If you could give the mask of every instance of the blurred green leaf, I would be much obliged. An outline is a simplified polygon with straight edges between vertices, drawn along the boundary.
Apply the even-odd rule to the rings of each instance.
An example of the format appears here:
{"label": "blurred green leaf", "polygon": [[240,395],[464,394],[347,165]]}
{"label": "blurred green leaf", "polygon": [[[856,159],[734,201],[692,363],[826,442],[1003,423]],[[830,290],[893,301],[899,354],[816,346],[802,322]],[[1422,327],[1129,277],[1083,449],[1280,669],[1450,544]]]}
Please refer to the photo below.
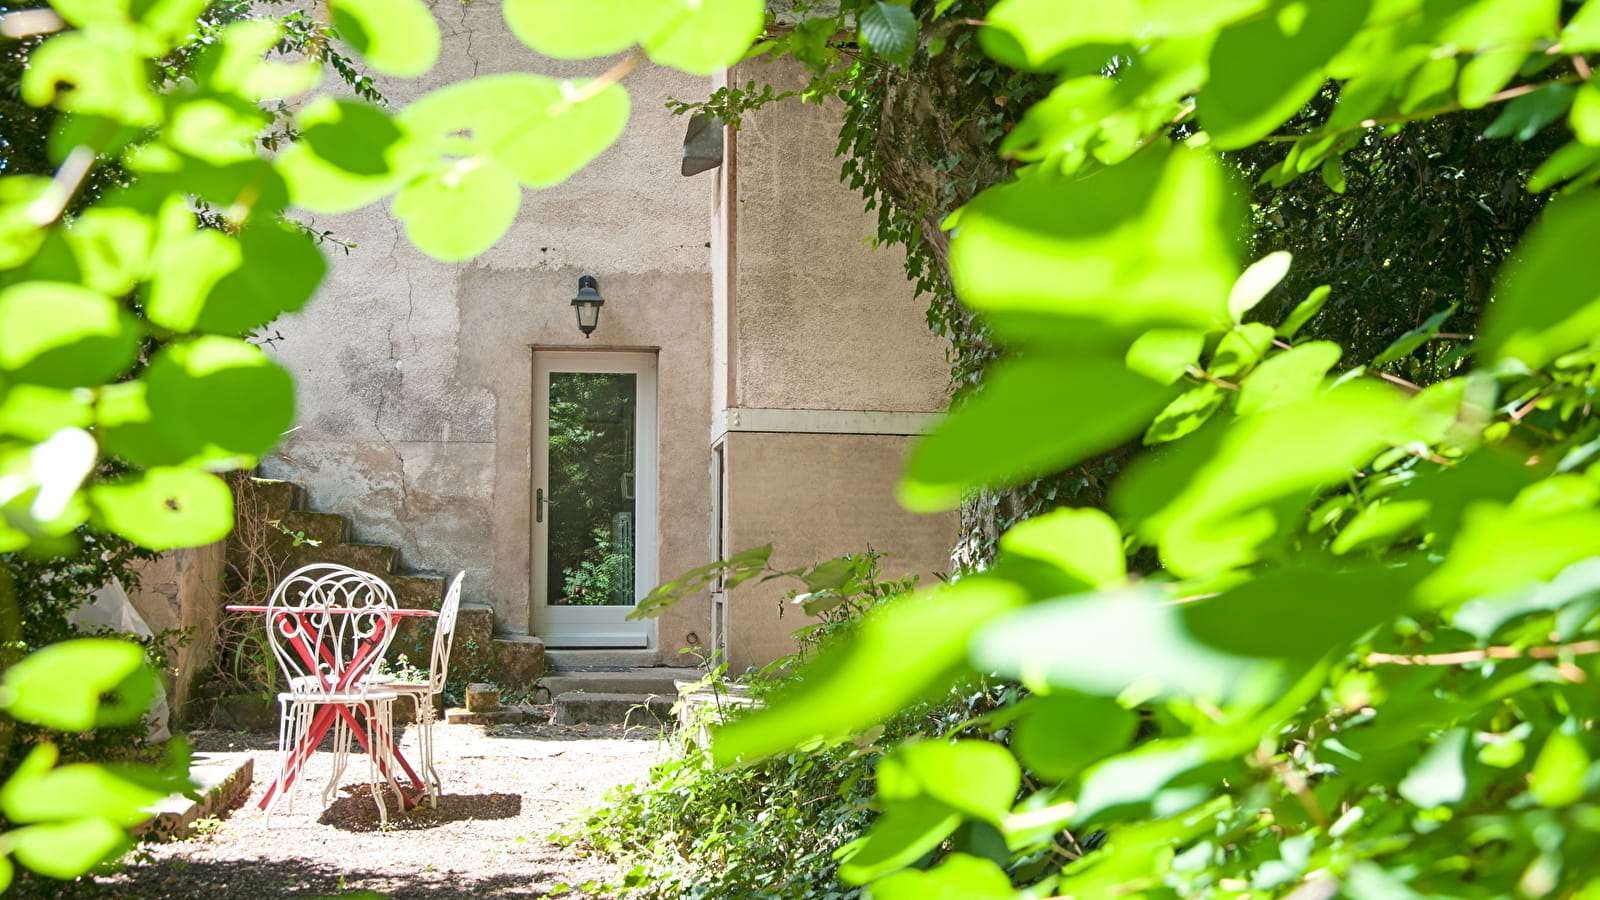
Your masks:
{"label": "blurred green leaf", "polygon": [[1190,367],[1197,364],[1205,342],[1205,333],[1188,329],[1152,329],[1141,334],[1128,349],[1125,361],[1129,369],[1164,384],[1172,384],[1182,377]]}
{"label": "blurred green leaf", "polygon": [[1535,369],[1562,353],[1591,341],[1600,330],[1600,254],[1589,252],[1588,237],[1600,230],[1600,193],[1590,192],[1564,195],[1552,200],[1501,270],[1494,296],[1486,311],[1480,331],[1480,346],[1487,359],[1517,358]]}
{"label": "blurred green leaf", "polygon": [[698,75],[710,75],[740,60],[759,36],[764,22],[765,4],[760,0],[701,0],[697,4],[684,0],[673,0],[677,11],[660,29],[643,37],[641,44],[654,62]]}
{"label": "blurred green leaf", "polygon": [[1548,735],[1529,775],[1529,791],[1541,806],[1550,807],[1566,806],[1576,802],[1587,793],[1584,782],[1590,759],[1576,733],[1578,729],[1570,721]]}
{"label": "blurred green leaf", "polygon": [[1267,358],[1241,382],[1235,410],[1242,416],[1274,407],[1311,400],[1320,390],[1327,373],[1342,355],[1342,349],[1332,342],[1317,341],[1305,343]]}
{"label": "blurred green leaf", "polygon": [[1307,298],[1297,305],[1282,325],[1276,329],[1276,336],[1291,341],[1301,328],[1322,309],[1331,292],[1330,285],[1321,285],[1311,291]]}
{"label": "blurred green leaf", "polygon": [[78,732],[105,725],[122,725],[138,721],[156,695],[157,678],[146,662],[143,648],[132,642],[99,638],[74,640],[53,644],[31,654],[6,670],[0,682],[0,704],[11,717],[63,731]]}
{"label": "blurred green leaf", "polygon": [[863,622],[851,640],[826,650],[805,672],[796,692],[776,700],[772,706],[714,731],[713,753],[719,765],[750,762],[814,739],[836,739],[871,726],[927,692],[943,686],[961,670],[968,637],[985,622],[1024,601],[1019,588],[996,579],[973,576],[933,593],[899,600]]}
{"label": "blurred green leaf", "polygon": [[101,483],[91,488],[91,500],[105,526],[143,546],[155,549],[170,549],[203,545],[224,538],[233,526],[233,505],[231,491],[219,477],[193,469],[166,467],[150,469],[139,475]]}
{"label": "blurred green leaf", "polygon": [[1025,766],[1041,778],[1057,782],[1066,781],[1097,761],[1115,755],[1131,746],[1138,723],[1137,715],[1112,699],[1067,692],[1054,692],[1025,700],[1013,732],[1012,746]]}
{"label": "blurred green leaf", "polygon": [[1082,356],[1071,359],[1024,359],[997,364],[982,390],[915,446],[899,489],[900,501],[912,510],[925,511],[953,507],[965,489],[982,485],[1013,484],[1050,471],[1058,471],[1135,436],[1172,395],[1169,388],[1130,371],[1117,360]]}
{"label": "blurred green leaf", "polygon": [[[1077,179],[1047,164],[1024,167],[1013,182],[983,192],[959,212],[950,251],[951,276],[962,301],[984,313],[1030,313],[1046,316],[1075,316],[1122,328],[1169,325],[1209,329],[1228,325],[1227,296],[1238,274],[1236,237],[1241,219],[1237,196],[1217,160],[1203,153],[1179,149],[1164,154],[1151,150],[1087,179]],[[1160,254],[1144,252],[1149,246],[1161,246]]]}
{"label": "blurred green leaf", "polygon": [[894,873],[874,883],[871,888],[872,900],[1009,900],[1015,896],[1010,880],[1002,869],[991,861],[959,853],[952,853],[928,871],[908,870]]}
{"label": "blurred green leaf", "polygon": [[1217,146],[1225,150],[1243,147],[1265,137],[1311,100],[1326,78],[1325,68],[1356,34],[1371,8],[1370,0],[1333,0],[1314,4],[1293,4],[1222,29],[1212,49],[1210,78],[1196,100],[1201,122]]}
{"label": "blurred green leaf", "polygon": [[0,290],[0,369],[18,381],[60,388],[99,385],[125,371],[134,361],[138,349],[139,329],[132,317],[107,296],[78,285],[61,282],[25,282]]}
{"label": "blurred green leaf", "polygon": [[1353,641],[1362,634],[1407,612],[1410,577],[1404,569],[1382,568],[1336,572],[1314,567],[1295,567],[1266,572],[1215,597],[1184,604],[1179,615],[1187,632],[1208,646],[1233,655],[1262,658],[1296,658],[1310,661]]}
{"label": "blurred green leaf", "polygon": [[1231,288],[1228,299],[1229,311],[1235,322],[1242,322],[1245,315],[1262,301],[1286,276],[1292,262],[1292,254],[1286,251],[1276,251],[1265,256],[1250,265]]}
{"label": "blurred green leaf", "polygon": [[394,200],[394,214],[404,222],[407,236],[418,248],[442,261],[458,261],[472,257],[492,247],[511,226],[521,202],[520,191],[512,174],[494,162],[480,162],[475,165],[463,164],[423,177],[400,191]]}
{"label": "blurred green leaf", "polygon": [[1160,593],[1144,587],[1125,591],[1052,600],[1026,607],[984,627],[971,642],[971,658],[976,668],[1019,680],[1038,689],[1059,688],[1112,698],[1137,685],[1143,697],[1223,699],[1261,685],[1262,664],[1215,650],[1190,634],[1179,612]]}
{"label": "blurred green leaf", "polygon": [[293,382],[289,373],[252,344],[231,338],[209,336],[167,345],[153,359],[146,374],[146,400],[155,425],[171,444],[193,454],[216,449],[231,454],[260,455],[275,446],[293,421]]}
{"label": "blurred green leaf", "polygon": [[1023,556],[1049,563],[1091,589],[1121,583],[1127,576],[1122,534],[1115,522],[1103,511],[1096,509],[1063,509],[1047,512],[1013,526],[999,540],[1000,551],[1009,556]]}
{"label": "blurred green leaf", "polygon": [[1467,776],[1464,765],[1464,756],[1468,735],[1467,729],[1459,728],[1444,732],[1397,786],[1398,793],[1409,802],[1424,809],[1457,803],[1464,797],[1467,787]]}
{"label": "blurred green leaf", "polygon": [[94,818],[83,818],[64,822],[31,825],[5,833],[4,837],[17,861],[37,872],[58,879],[72,879],[86,872],[95,865],[119,855],[131,842],[125,831],[113,823]]}
{"label": "blurred green leaf", "polygon": [[334,24],[340,35],[354,47],[376,71],[390,76],[411,77],[421,75],[432,69],[440,51],[441,37],[431,9],[419,0],[331,0]]}
{"label": "blurred green leaf", "polygon": [[1157,415],[1143,436],[1143,442],[1148,445],[1170,442],[1189,435],[1204,425],[1226,402],[1230,392],[1215,384],[1207,382],[1192,387],[1175,399]]}
{"label": "blurred green leaf", "polygon": [[682,5],[654,0],[505,0],[502,12],[514,35],[523,43],[542,55],[559,59],[570,59],[605,56],[625,50],[644,36],[653,35],[684,10]]}

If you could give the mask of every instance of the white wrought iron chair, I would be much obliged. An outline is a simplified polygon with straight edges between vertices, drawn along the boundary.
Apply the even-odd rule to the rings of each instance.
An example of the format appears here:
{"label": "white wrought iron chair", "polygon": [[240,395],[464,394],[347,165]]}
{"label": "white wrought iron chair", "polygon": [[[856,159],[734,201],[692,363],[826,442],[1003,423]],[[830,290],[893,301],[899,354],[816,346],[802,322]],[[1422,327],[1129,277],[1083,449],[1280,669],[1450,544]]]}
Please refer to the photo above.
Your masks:
{"label": "white wrought iron chair", "polygon": [[414,701],[418,741],[422,762],[422,775],[426,783],[429,806],[437,809],[438,798],[442,791],[442,783],[435,767],[433,737],[433,725],[435,721],[434,698],[443,693],[460,602],[461,586],[465,573],[463,569],[452,580],[439,610],[432,647],[428,681],[420,683],[394,682],[381,684],[384,689],[411,695]]}
{"label": "white wrought iron chair", "polygon": [[[381,821],[387,823],[384,783],[394,790],[404,809],[404,795],[395,775],[396,763],[392,751],[392,705],[398,695],[385,686],[371,683],[366,676],[382,658],[394,633],[387,612],[397,607],[392,591],[378,576],[339,565],[313,564],[296,570],[279,583],[268,602],[267,623],[270,644],[289,688],[278,695],[281,708],[279,748],[283,759],[266,812],[268,819],[309,760],[313,747],[303,746],[318,710],[336,707],[365,718],[368,733],[369,780]],[[345,766],[351,735],[342,714],[336,714],[333,771],[323,794],[325,804],[331,798]],[[330,609],[353,610],[335,614]]]}

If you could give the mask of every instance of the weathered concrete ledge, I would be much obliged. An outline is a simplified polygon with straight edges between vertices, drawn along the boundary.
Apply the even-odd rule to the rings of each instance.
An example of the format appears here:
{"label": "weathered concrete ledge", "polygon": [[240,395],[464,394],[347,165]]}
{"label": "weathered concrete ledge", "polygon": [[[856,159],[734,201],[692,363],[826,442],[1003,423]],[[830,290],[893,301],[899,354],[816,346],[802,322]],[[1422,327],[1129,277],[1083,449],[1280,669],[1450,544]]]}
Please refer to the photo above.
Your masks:
{"label": "weathered concrete ledge", "polygon": [[141,838],[160,841],[181,839],[190,836],[196,821],[212,817],[220,817],[248,795],[253,779],[253,757],[243,753],[195,754],[190,765],[189,778],[198,785],[199,800],[194,800],[182,794],[172,794],[147,809],[153,817],[133,831]]}

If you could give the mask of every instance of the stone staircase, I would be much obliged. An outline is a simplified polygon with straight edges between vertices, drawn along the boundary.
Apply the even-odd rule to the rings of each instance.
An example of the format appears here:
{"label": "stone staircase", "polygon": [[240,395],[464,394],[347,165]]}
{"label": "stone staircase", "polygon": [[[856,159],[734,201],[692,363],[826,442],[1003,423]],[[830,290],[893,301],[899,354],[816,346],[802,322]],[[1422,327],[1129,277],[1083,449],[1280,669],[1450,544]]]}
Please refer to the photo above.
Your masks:
{"label": "stone staircase", "polygon": [[[272,584],[298,567],[313,563],[339,564],[377,574],[389,584],[402,608],[439,609],[450,575],[432,572],[412,572],[402,569],[400,551],[395,547],[351,540],[351,526],[345,515],[304,510],[305,490],[293,482],[251,478],[240,486],[237,494],[241,520],[248,516],[279,525],[267,531],[270,558],[284,561],[268,579]],[[544,644],[538,637],[496,634],[494,610],[489,604],[472,602],[463,596],[450,660],[451,680],[493,681],[509,693],[530,692],[546,666]],[[403,652],[412,664],[426,669],[431,653],[432,623],[408,617],[398,628],[389,654],[391,659]],[[230,562],[244,550],[230,537]]]}
{"label": "stone staircase", "polygon": [[620,724],[658,727],[671,721],[671,708],[678,696],[676,682],[699,680],[705,673],[698,669],[654,665],[656,653],[645,650],[547,650],[545,656],[547,669],[539,684],[539,698],[553,704],[552,721],[557,724]]}

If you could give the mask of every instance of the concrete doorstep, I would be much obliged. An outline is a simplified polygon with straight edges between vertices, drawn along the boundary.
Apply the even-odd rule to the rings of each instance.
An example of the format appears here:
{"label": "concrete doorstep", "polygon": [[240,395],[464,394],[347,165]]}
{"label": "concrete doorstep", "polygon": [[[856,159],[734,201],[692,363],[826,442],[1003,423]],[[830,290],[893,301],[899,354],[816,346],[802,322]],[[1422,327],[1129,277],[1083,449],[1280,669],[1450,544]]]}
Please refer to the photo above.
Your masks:
{"label": "concrete doorstep", "polygon": [[249,793],[253,778],[253,757],[243,753],[194,754],[190,764],[189,778],[198,785],[199,800],[193,800],[182,794],[174,793],[146,809],[153,817],[134,829],[135,836],[161,841],[181,839],[190,836],[194,823],[202,819],[222,816]]}

